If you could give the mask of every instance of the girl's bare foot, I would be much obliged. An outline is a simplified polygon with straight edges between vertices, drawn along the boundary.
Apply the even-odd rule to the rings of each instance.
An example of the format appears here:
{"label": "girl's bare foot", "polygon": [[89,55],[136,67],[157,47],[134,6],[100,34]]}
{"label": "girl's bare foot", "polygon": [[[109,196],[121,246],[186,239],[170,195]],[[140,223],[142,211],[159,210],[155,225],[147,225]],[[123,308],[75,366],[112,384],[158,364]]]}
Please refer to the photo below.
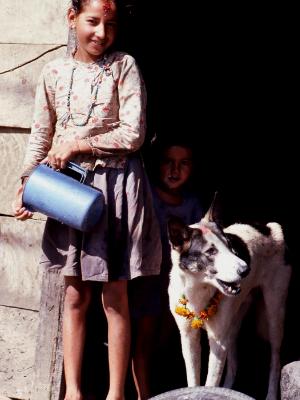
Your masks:
{"label": "girl's bare foot", "polygon": [[64,400],[83,400],[83,397],[80,391],[76,389],[74,390],[68,390],[65,396]]}
{"label": "girl's bare foot", "polygon": [[120,395],[115,395],[108,393],[107,398],[106,396],[106,400],[125,400],[125,397]]}

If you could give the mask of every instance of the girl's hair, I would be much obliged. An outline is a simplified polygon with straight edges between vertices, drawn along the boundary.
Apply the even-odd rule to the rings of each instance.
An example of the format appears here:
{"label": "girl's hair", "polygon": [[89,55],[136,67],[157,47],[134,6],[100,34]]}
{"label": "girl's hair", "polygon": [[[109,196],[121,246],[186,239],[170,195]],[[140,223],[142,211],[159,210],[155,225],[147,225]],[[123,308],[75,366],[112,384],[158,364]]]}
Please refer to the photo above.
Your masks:
{"label": "girl's hair", "polygon": [[[84,5],[88,4],[91,0],[71,0],[71,7],[75,10],[76,14],[79,14],[82,10],[84,6]],[[118,5],[118,0],[105,0],[103,1],[112,2],[116,4],[117,7]]]}
{"label": "girl's hair", "polygon": [[77,13],[75,14],[79,14],[82,10],[83,5],[87,3],[91,0],[72,0],[71,2],[71,6],[74,10]]}

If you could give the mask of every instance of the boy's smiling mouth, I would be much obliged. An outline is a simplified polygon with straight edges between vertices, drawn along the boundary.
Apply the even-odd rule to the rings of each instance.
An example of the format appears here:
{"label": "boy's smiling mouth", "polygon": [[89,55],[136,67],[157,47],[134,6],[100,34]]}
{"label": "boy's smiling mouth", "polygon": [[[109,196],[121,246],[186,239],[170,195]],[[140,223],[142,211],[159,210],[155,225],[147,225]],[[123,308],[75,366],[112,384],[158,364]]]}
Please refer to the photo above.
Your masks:
{"label": "boy's smiling mouth", "polygon": [[168,176],[168,180],[172,182],[178,182],[180,180],[179,177],[175,176]]}

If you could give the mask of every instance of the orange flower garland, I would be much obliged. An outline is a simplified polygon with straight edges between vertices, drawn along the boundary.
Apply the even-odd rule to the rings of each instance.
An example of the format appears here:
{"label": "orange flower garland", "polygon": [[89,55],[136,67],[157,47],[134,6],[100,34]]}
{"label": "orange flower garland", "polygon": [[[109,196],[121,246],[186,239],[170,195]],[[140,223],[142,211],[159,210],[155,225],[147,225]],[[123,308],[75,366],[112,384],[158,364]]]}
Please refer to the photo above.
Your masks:
{"label": "orange flower garland", "polygon": [[191,320],[191,327],[197,329],[201,328],[206,320],[208,320],[211,316],[215,315],[217,311],[218,305],[222,297],[222,292],[217,291],[208,304],[205,309],[204,309],[197,314],[193,311],[190,310],[187,306],[188,301],[184,294],[179,300],[179,305],[176,306],[175,311],[178,315],[182,316],[187,319]]}

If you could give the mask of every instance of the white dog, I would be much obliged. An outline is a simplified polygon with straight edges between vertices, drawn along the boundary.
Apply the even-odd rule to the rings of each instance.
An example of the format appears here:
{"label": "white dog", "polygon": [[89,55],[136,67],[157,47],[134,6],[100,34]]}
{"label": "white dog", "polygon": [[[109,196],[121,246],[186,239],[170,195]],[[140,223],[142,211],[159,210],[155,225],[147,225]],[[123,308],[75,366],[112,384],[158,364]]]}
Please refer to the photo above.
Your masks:
{"label": "white dog", "polygon": [[182,350],[185,362],[188,386],[200,385],[200,364],[201,352],[200,337],[201,327],[206,329],[210,347],[208,371],[205,386],[219,386],[227,358],[227,368],[224,386],[229,387],[233,385],[237,369],[236,350],[236,340],[241,323],[250,303],[252,289],[260,287],[264,300],[271,352],[270,370],[267,400],[276,400],[280,374],[280,348],[283,337],[285,306],[292,267],[285,260],[286,247],[281,226],[274,222],[261,227],[242,224],[234,224],[222,230],[212,221],[210,211],[198,224],[187,226],[177,219],[169,220],[169,237],[171,245],[172,269],[170,274],[169,295],[171,311],[180,330]]}

